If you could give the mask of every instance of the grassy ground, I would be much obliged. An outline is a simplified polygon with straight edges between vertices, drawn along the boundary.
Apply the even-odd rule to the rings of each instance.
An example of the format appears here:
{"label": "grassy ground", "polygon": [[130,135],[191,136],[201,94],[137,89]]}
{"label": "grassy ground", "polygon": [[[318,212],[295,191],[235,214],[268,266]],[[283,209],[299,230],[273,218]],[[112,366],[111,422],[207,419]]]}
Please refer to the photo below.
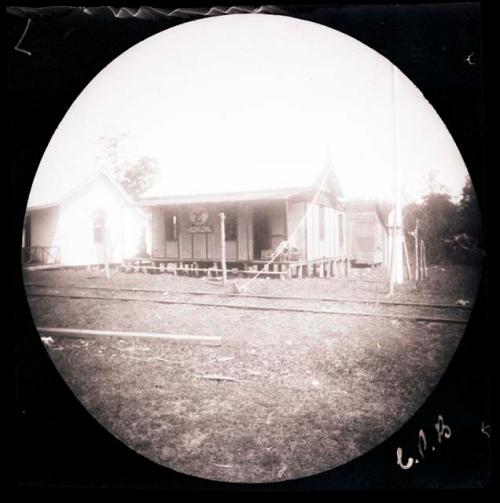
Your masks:
{"label": "grassy ground", "polygon": [[[84,339],[56,338],[46,346],[54,362],[81,401],[99,421],[126,444],[151,459],[182,472],[217,480],[259,482],[301,477],[327,470],[346,462],[370,449],[396,430],[425,400],[445,369],[464,330],[464,325],[449,325],[333,315],[263,312],[178,305],[163,305],[35,297],[29,299],[36,325],[212,335],[223,336],[220,346],[138,339]],[[248,293],[384,298],[389,288],[381,270],[356,270],[349,279],[257,280]],[[224,287],[201,279],[160,275],[116,273],[109,281],[95,271],[46,271],[27,274],[25,281],[58,285],[70,283],[189,290],[221,291]],[[474,268],[432,268],[430,280],[418,290],[410,284],[397,291],[395,299],[450,302],[462,299],[473,301],[478,275]],[[236,379],[232,381],[205,379],[212,374]]]}

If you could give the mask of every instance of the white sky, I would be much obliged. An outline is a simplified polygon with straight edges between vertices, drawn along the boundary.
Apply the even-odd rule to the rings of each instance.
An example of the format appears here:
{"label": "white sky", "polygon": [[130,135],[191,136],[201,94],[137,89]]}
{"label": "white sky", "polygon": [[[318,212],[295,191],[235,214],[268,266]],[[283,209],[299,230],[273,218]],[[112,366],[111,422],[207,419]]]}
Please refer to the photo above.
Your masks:
{"label": "white sky", "polygon": [[155,35],[128,50],[102,71],[85,89],[67,113],[46,150],[33,185],[30,204],[39,204],[78,179],[113,161],[99,137],[119,138],[116,154],[119,163],[147,156],[158,160],[168,190],[172,193],[222,192],[268,188],[279,179],[290,180],[290,186],[323,169],[329,159],[333,163],[346,197],[391,198],[394,160],[394,103],[397,111],[397,160],[402,172],[403,191],[406,201],[420,198],[428,189],[428,174],[435,171],[435,183],[453,195],[459,195],[467,172],[459,152],[442,121],[420,92],[399,70],[395,69],[396,91],[394,95],[390,62],[353,38],[317,24],[285,17],[246,14],[215,17],[187,23]]}

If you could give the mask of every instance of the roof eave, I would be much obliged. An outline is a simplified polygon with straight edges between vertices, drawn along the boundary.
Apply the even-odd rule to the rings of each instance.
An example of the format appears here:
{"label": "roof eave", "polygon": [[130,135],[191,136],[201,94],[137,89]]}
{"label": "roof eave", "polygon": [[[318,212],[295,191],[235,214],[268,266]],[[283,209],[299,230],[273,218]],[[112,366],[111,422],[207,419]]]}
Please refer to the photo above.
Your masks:
{"label": "roof eave", "polygon": [[244,192],[240,192],[221,194],[201,194],[177,196],[140,197],[136,204],[143,207],[154,206],[170,206],[188,204],[226,203],[237,202],[240,200],[246,202],[253,202],[269,200],[285,200],[300,194],[309,189],[307,188],[300,188],[280,189],[273,191]]}

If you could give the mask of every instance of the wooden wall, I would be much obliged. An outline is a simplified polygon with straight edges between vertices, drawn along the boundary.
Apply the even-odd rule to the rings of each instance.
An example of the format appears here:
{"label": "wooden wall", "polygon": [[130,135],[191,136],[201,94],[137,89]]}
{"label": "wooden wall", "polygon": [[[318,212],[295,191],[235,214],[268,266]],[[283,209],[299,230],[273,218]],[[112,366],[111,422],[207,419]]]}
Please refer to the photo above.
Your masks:
{"label": "wooden wall", "polygon": [[295,233],[294,231],[300,223],[303,215],[306,209],[307,203],[302,201],[294,202],[289,201],[287,205],[288,227],[288,234],[290,238],[290,244],[296,247],[300,250],[300,259],[306,259],[306,242],[307,234],[305,222]]}
{"label": "wooden wall", "polygon": [[349,212],[349,256],[358,263],[368,265],[385,263],[386,259],[386,255],[387,241],[385,228],[380,220],[376,211],[372,209],[361,210],[357,210]]}
{"label": "wooden wall", "polygon": [[[253,237],[251,217],[251,207],[243,203],[238,204],[224,205],[207,204],[202,206],[210,213],[207,223],[211,228],[211,232],[195,233],[187,232],[192,225],[189,216],[192,206],[172,207],[151,207],[152,221],[152,240],[153,256],[159,258],[213,260],[221,260],[221,237],[219,212],[235,211],[237,216],[237,235],[235,240],[226,240],[226,256],[227,260],[236,259],[253,259]],[[177,217],[178,227],[178,240],[172,241],[166,241],[166,219],[175,213]]]}
{"label": "wooden wall", "polygon": [[253,259],[253,233],[252,210],[251,206],[247,204],[240,204],[238,207],[238,226],[237,257],[243,259]]}
{"label": "wooden wall", "polygon": [[31,212],[31,237],[30,235],[31,246],[51,247],[57,245],[57,241],[56,237],[59,224],[60,210],[60,206],[56,206]]}
{"label": "wooden wall", "polygon": [[163,211],[162,207],[154,207],[150,209],[151,213],[151,219],[152,251],[152,256],[158,258],[165,257],[165,227]]}
{"label": "wooden wall", "polygon": [[[338,217],[341,212],[331,204],[331,200],[322,193],[315,204],[308,202],[288,202],[288,216],[289,234],[292,234],[301,220],[305,211],[306,213],[306,220],[296,233],[291,239],[291,243],[299,248],[301,252],[301,258],[308,260],[325,257],[335,257],[345,255],[346,251],[345,244],[347,238],[344,224],[344,245],[342,248],[339,243],[339,228]],[[324,235],[321,240],[320,223],[320,206],[324,206]]]}

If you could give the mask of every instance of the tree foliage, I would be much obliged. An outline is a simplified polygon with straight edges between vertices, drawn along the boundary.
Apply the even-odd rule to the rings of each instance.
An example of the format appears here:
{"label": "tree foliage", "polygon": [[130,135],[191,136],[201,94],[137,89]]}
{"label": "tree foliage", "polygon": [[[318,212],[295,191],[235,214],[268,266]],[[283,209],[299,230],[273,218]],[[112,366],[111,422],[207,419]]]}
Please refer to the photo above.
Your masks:
{"label": "tree foliage", "polygon": [[418,235],[425,241],[427,261],[434,264],[457,263],[476,263],[481,260],[481,221],[479,207],[470,178],[463,189],[461,200],[455,204],[447,193],[433,192],[426,195],[421,202],[408,204],[403,211],[403,220],[406,237],[411,255],[413,248],[413,236],[409,233],[414,231],[418,218],[419,226]]}
{"label": "tree foliage", "polygon": [[114,168],[114,176],[132,198],[137,199],[140,195],[153,186],[159,177],[159,169],[157,160],[148,157],[142,157],[134,162],[128,162],[120,164]]}

